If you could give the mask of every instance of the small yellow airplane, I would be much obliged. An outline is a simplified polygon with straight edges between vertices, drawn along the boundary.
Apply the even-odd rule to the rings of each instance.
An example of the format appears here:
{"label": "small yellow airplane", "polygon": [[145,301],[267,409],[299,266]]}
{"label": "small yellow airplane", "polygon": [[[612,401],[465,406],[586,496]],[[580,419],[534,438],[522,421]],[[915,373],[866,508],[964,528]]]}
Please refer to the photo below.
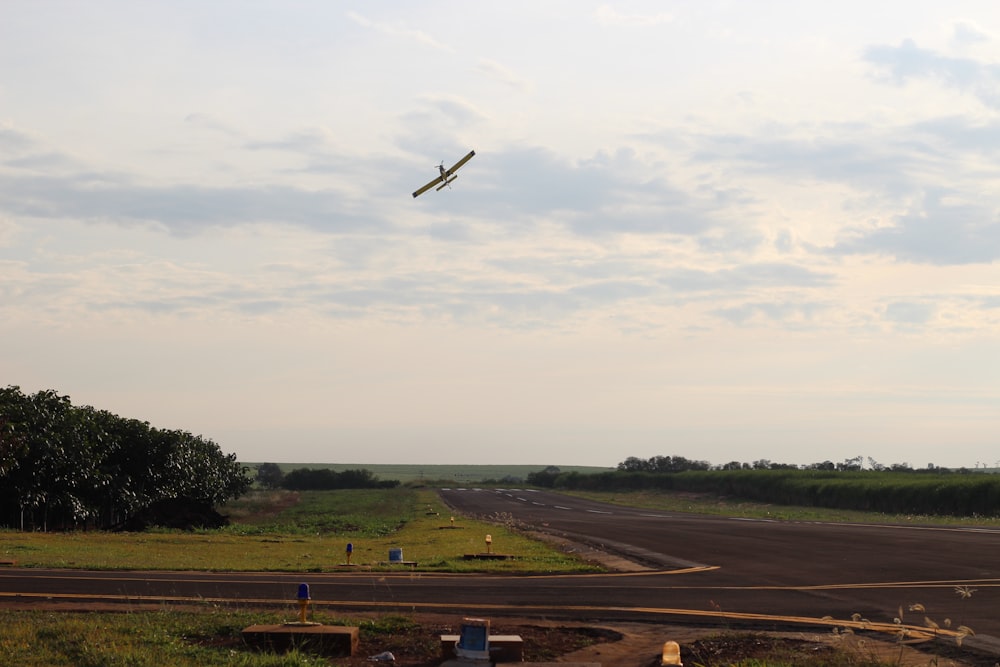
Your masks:
{"label": "small yellow airplane", "polygon": [[431,188],[437,186],[435,190],[440,191],[446,186],[450,188],[450,184],[457,178],[455,172],[475,155],[475,150],[471,151],[448,169],[443,168],[443,162],[437,166],[440,172],[439,176],[417,190],[413,194],[414,199]]}

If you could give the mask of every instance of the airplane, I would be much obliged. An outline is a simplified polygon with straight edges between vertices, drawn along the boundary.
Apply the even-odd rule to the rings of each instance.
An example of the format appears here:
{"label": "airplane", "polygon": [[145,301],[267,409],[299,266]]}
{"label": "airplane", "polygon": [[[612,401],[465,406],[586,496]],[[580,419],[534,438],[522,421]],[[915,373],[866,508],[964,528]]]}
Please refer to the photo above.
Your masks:
{"label": "airplane", "polygon": [[441,190],[446,186],[450,188],[450,184],[457,178],[456,171],[475,155],[475,151],[473,150],[457,162],[449,169],[445,169],[442,162],[438,167],[440,174],[436,178],[412,193],[414,199],[436,185],[437,192]]}

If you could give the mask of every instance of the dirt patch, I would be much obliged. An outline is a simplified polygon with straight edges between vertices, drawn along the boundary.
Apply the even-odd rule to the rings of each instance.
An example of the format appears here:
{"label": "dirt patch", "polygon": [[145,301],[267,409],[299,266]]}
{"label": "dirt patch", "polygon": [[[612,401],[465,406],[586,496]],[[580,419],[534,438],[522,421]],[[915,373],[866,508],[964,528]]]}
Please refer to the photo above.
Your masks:
{"label": "dirt patch", "polygon": [[[891,665],[895,667],[994,667],[995,661],[959,655],[952,648],[939,645],[919,647],[905,646],[880,636],[838,635],[831,633],[764,633],[639,623],[581,624],[535,619],[493,619],[491,623],[491,634],[519,635],[523,639],[524,660],[530,662],[595,662],[607,667],[659,667],[664,642],[670,640],[679,642],[683,664],[707,667],[726,667],[753,659],[779,664],[825,667],[834,664],[862,666]],[[392,652],[397,667],[436,667],[442,663],[440,634],[458,634],[460,618],[443,615],[420,615],[404,619],[388,634],[371,635],[362,629],[359,651],[354,657],[336,659],[337,666],[360,667],[375,664],[368,658],[387,651]],[[836,655],[843,656],[841,661],[830,661]]]}

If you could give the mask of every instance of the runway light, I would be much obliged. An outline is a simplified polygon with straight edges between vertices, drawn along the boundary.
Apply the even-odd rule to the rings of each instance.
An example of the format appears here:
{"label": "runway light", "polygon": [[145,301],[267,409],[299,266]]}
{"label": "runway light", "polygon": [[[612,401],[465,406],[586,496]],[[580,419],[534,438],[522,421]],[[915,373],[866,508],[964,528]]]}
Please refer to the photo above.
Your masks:
{"label": "runway light", "polygon": [[683,666],[680,655],[680,648],[677,642],[673,641],[666,641],[663,646],[661,662],[661,666]]}
{"label": "runway light", "polygon": [[300,613],[300,624],[307,624],[306,618],[308,605],[311,598],[308,583],[300,583],[297,592],[297,597]]}

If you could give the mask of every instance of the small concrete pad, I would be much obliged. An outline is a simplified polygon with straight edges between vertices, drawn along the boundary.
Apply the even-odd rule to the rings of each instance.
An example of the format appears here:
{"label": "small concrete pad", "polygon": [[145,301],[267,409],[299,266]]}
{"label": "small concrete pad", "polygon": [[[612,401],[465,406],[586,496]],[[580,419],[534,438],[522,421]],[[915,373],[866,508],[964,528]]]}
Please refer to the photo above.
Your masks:
{"label": "small concrete pad", "polygon": [[[488,640],[488,644],[491,661],[496,663],[511,662],[521,663],[523,659],[523,638],[519,635],[494,635],[490,634]],[[440,635],[441,653],[443,659],[456,659],[455,646],[461,635]],[[471,662],[467,660],[454,663],[460,665],[467,665]]]}
{"label": "small concrete pad", "polygon": [[256,648],[278,652],[284,652],[294,648],[299,650],[331,657],[351,657],[357,651],[359,644],[358,627],[317,625],[279,624],[277,625],[256,625],[245,628],[242,633],[245,643]]}

